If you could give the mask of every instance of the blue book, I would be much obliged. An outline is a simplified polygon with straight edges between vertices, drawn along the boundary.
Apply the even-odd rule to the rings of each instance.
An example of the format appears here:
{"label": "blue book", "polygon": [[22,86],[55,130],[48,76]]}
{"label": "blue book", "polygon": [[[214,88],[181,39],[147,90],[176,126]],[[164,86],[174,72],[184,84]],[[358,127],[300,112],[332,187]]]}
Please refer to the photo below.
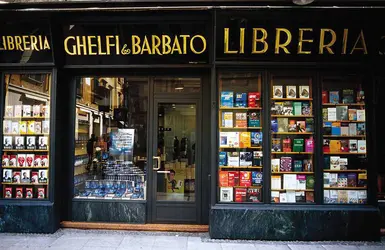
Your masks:
{"label": "blue book", "polygon": [[222,166],[227,166],[227,153],[225,152],[219,152],[219,165]]}
{"label": "blue book", "polygon": [[332,123],[331,134],[334,135],[339,135],[337,136],[341,135],[341,124],[339,123]]}
{"label": "blue book", "polygon": [[235,107],[247,107],[247,93],[236,93],[235,98]]}
{"label": "blue book", "polygon": [[338,104],[339,102],[339,91],[329,91],[329,102],[334,104]]}
{"label": "blue book", "polygon": [[263,176],[262,172],[252,171],[252,185],[255,186],[259,186],[263,184]]}
{"label": "blue book", "polygon": [[278,132],[278,124],[277,119],[272,119],[271,122],[271,131],[274,132]]}
{"label": "blue book", "polygon": [[221,94],[221,106],[224,107],[233,107],[234,103],[234,93],[229,91],[222,91]]}
{"label": "blue book", "polygon": [[253,147],[257,147],[262,146],[262,132],[251,132],[251,146]]}

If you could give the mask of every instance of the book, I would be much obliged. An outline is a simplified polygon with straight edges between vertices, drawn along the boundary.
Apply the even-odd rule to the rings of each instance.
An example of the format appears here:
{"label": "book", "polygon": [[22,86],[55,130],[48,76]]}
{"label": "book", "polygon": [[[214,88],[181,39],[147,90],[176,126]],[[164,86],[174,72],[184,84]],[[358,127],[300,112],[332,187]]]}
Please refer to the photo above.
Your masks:
{"label": "book", "polygon": [[247,107],[247,93],[236,93],[235,96],[235,107]]}
{"label": "book", "polygon": [[20,167],[25,167],[26,165],[26,154],[18,154],[17,157],[17,166]]}
{"label": "book", "polygon": [[8,187],[7,186],[4,190],[4,198],[12,198],[12,188]]}
{"label": "book", "polygon": [[314,122],[313,118],[306,118],[305,121],[306,126],[306,130],[304,131],[309,132],[314,132]]}
{"label": "book", "polygon": [[31,177],[31,183],[36,184],[40,183],[39,182],[39,173],[35,171],[33,171]]}
{"label": "book", "polygon": [[232,128],[233,126],[233,112],[222,112],[222,127]]}
{"label": "book", "polygon": [[24,105],[22,106],[23,110],[23,117],[31,117],[32,115],[32,109],[31,105]]}
{"label": "book", "polygon": [[222,91],[221,94],[221,107],[233,107],[234,103],[234,93],[230,91]]}
{"label": "book", "polygon": [[347,191],[348,199],[348,203],[351,204],[358,204],[358,192],[353,190],[349,190]]}
{"label": "book", "polygon": [[42,115],[44,115],[45,118],[49,118],[50,110],[50,106],[48,105],[44,105],[41,107],[41,111]]}
{"label": "book", "polygon": [[47,150],[48,148],[48,137],[44,136],[40,136],[39,138],[38,136],[38,149],[43,150]]}
{"label": "book", "polygon": [[35,128],[35,134],[41,134],[42,132],[42,125],[41,124],[43,123],[36,121],[35,122],[35,126],[34,124]]}
{"label": "book", "polygon": [[272,172],[279,172],[280,168],[280,159],[278,158],[273,159],[275,158],[271,159],[271,168]]}
{"label": "book", "polygon": [[328,108],[322,108],[322,115],[323,121],[327,121],[328,119]]}
{"label": "book", "polygon": [[284,113],[283,109],[284,105],[284,102],[280,102],[276,101],[272,103],[271,110],[271,114],[274,115],[283,115]]}
{"label": "book", "polygon": [[297,121],[297,126],[296,124],[297,132],[301,132],[302,133],[306,132],[306,122],[304,121]]}
{"label": "book", "polygon": [[337,203],[345,204],[348,203],[348,197],[347,190],[338,190],[338,198]]}
{"label": "book", "polygon": [[3,155],[2,158],[2,167],[8,167],[9,166],[10,156],[8,155]]}
{"label": "book", "polygon": [[26,188],[25,194],[25,198],[29,199],[33,198],[33,188]]}
{"label": "book", "polygon": [[348,177],[346,173],[340,173],[338,174],[337,185],[339,187],[347,187],[348,179]]}
{"label": "book", "polygon": [[287,194],[285,193],[280,193],[279,195],[280,203],[287,203]]}
{"label": "book", "polygon": [[239,132],[220,132],[220,147],[239,147]]}
{"label": "book", "polygon": [[279,118],[277,119],[278,125],[278,132],[288,132],[288,118]]}
{"label": "book", "polygon": [[271,132],[278,132],[278,123],[277,119],[272,119],[271,122]]}
{"label": "book", "polygon": [[302,103],[300,102],[293,102],[293,114],[296,115],[301,115],[302,113]]}
{"label": "book", "polygon": [[22,117],[22,105],[15,105],[14,110],[14,116],[17,117]]}
{"label": "book", "polygon": [[285,103],[284,101],[283,108],[283,115],[285,115],[289,116],[293,115],[293,105],[291,101],[286,101]]}
{"label": "book", "polygon": [[283,146],[283,152],[291,152],[292,148],[291,150],[291,141],[290,137],[286,137],[288,138],[283,139],[283,144],[282,142]]}
{"label": "book", "polygon": [[298,191],[296,192],[295,193],[295,199],[297,203],[306,202],[305,193],[304,191]]}
{"label": "book", "polygon": [[219,153],[219,166],[227,166],[227,153],[222,151],[220,152]]}
{"label": "book", "polygon": [[33,105],[33,115],[32,113],[33,117],[40,117],[41,115],[41,110],[40,105]]}
{"label": "book", "polygon": [[289,120],[288,131],[289,132],[297,132],[297,125],[295,120]]}
{"label": "book", "polygon": [[310,97],[310,93],[309,86],[307,85],[300,85],[299,88],[299,97],[302,98],[308,98]]}
{"label": "book", "polygon": [[330,170],[340,170],[340,164],[339,159],[340,161],[340,156],[330,156]]}
{"label": "book", "polygon": [[326,155],[324,155],[323,160],[324,164],[323,168],[326,169],[330,169],[330,156]]}
{"label": "book", "polygon": [[42,167],[47,166],[48,166],[49,162],[48,160],[48,156],[46,155],[42,155],[41,158],[41,163]]}
{"label": "book", "polygon": [[306,194],[306,203],[314,203],[314,192],[305,192]]}
{"label": "book", "polygon": [[251,146],[254,147],[258,147],[262,146],[262,132],[251,132]]}
{"label": "book", "polygon": [[3,136],[3,149],[13,149],[13,140],[12,136]]}
{"label": "book", "polygon": [[240,152],[240,166],[252,166],[253,154],[252,152]]}
{"label": "book", "polygon": [[28,170],[24,169],[22,170],[21,171],[21,183],[30,183],[31,181],[30,176],[31,178],[31,170]]}
{"label": "book", "polygon": [[288,204],[289,203],[295,203],[296,201],[296,192],[294,190],[290,191],[288,191],[290,190],[286,191],[286,196]]}
{"label": "book", "polygon": [[357,97],[356,99],[357,103],[363,104],[365,100],[365,95],[363,90],[359,90],[358,92],[357,90],[357,94],[356,98]]}
{"label": "book", "polygon": [[349,109],[348,112],[348,117],[350,121],[356,121],[357,119],[357,109]]}
{"label": "book", "polygon": [[337,119],[337,117],[336,108],[327,108],[328,110],[328,119],[326,120],[331,121],[336,121]]}
{"label": "book", "polygon": [[314,142],[313,138],[308,138],[310,139],[305,139],[305,152],[313,152],[314,150]]}
{"label": "book", "polygon": [[228,152],[228,157],[227,155],[228,161],[228,165],[231,166],[239,167],[239,152]]}
{"label": "book", "polygon": [[219,139],[220,139],[219,144],[220,147],[229,147],[228,133],[230,132],[220,132]]}
{"label": "book", "polygon": [[357,140],[357,143],[358,151],[356,152],[361,153],[366,153],[366,140]]}
{"label": "book", "polygon": [[357,135],[357,125],[354,123],[349,123],[349,135],[350,135],[354,136]]}
{"label": "book", "polygon": [[263,184],[263,173],[258,171],[252,171],[252,186],[262,186]]}
{"label": "book", "polygon": [[358,109],[357,112],[357,121],[365,121],[365,109]]}
{"label": "book", "polygon": [[330,140],[330,152],[340,152],[341,147],[341,143],[340,140]]}
{"label": "book", "polygon": [[272,138],[272,151],[275,152],[281,152],[281,138]]}
{"label": "book", "polygon": [[340,140],[340,146],[341,144],[340,152],[349,152],[349,140]]}
{"label": "book", "polygon": [[312,114],[311,108],[309,103],[307,102],[303,102],[302,105],[302,115],[308,116]]}
{"label": "book", "polygon": [[322,93],[322,102],[323,104],[328,103],[328,91],[323,90]]}
{"label": "book", "polygon": [[279,203],[280,199],[279,201],[280,196],[280,192],[278,191],[272,191],[271,194],[271,202],[274,203]]}
{"label": "book", "polygon": [[45,188],[38,188],[38,194],[37,198],[40,199],[45,199]]}
{"label": "book", "polygon": [[280,172],[291,172],[292,170],[292,157],[281,157],[280,160]]}
{"label": "book", "polygon": [[338,174],[334,173],[330,173],[330,187],[338,187]]}
{"label": "book", "polygon": [[297,98],[297,87],[293,85],[290,85],[286,86],[286,98]]}
{"label": "book", "polygon": [[239,186],[240,180],[240,172],[238,171],[228,171],[228,186],[232,187],[237,186]]}
{"label": "book", "polygon": [[8,169],[3,169],[3,182],[6,183],[12,183],[12,179],[13,175],[12,174],[12,170]]}
{"label": "book", "polygon": [[12,183],[21,183],[21,172],[19,171],[13,171]]}
{"label": "book", "polygon": [[27,124],[27,133],[30,134],[34,134],[35,132],[35,122],[33,121],[28,121]]}
{"label": "book", "polygon": [[253,166],[262,166],[262,158],[263,154],[262,151],[253,151]]}
{"label": "book", "polygon": [[341,158],[339,159],[340,169],[342,170],[346,170],[347,168],[348,162],[348,158]]}
{"label": "book", "polygon": [[12,121],[10,120],[4,120],[3,123],[3,133],[8,134],[10,134],[12,131]]}
{"label": "book", "polygon": [[25,148],[25,137],[21,136],[16,136],[15,139],[15,149],[22,150],[26,149]]}
{"label": "book", "polygon": [[338,201],[338,190],[330,190],[330,197],[329,201],[331,201],[328,203],[337,203]]}
{"label": "book", "polygon": [[34,154],[26,154],[25,162],[26,160],[25,165],[27,167],[33,167],[34,165],[33,166],[34,162]]}
{"label": "book", "polygon": [[294,172],[302,172],[303,170],[303,161],[301,160],[294,160]]}
{"label": "book", "polygon": [[299,190],[305,190],[306,188],[306,175],[296,175],[297,181],[297,185],[296,189]]}
{"label": "book", "polygon": [[340,132],[341,136],[348,136],[349,134],[349,123],[341,123],[341,125]]}
{"label": "book", "polygon": [[249,202],[262,202],[262,198],[261,189],[257,188],[248,188],[247,190],[247,194],[246,201]]}
{"label": "book", "polygon": [[249,112],[248,115],[248,126],[251,127],[260,127],[260,113],[258,112]]}
{"label": "book", "polygon": [[274,85],[273,88],[273,98],[283,98],[283,86],[281,85]]}
{"label": "book", "polygon": [[358,193],[358,203],[361,204],[366,204],[367,202],[367,191],[365,190],[359,190]]}
{"label": "book", "polygon": [[328,139],[323,139],[323,150],[324,154],[326,152],[330,152],[330,140]]}
{"label": "book", "polygon": [[235,188],[235,202],[246,202],[247,190],[247,188]]}
{"label": "book", "polygon": [[239,173],[240,177],[239,186],[250,187],[251,185],[251,172],[249,171],[240,171]]}
{"label": "book", "polygon": [[303,152],[304,150],[304,139],[294,139],[293,142],[293,152]]}
{"label": "book", "polygon": [[304,159],[303,162],[303,171],[308,172],[313,172],[313,163],[311,158],[309,159]]}
{"label": "book", "polygon": [[365,127],[365,123],[357,123],[356,126],[357,124],[356,129],[357,129],[356,131],[357,135],[364,135],[366,134],[365,130],[366,131]]}
{"label": "book", "polygon": [[248,107],[258,107],[261,105],[259,104],[260,98],[260,92],[249,92],[248,95]]}
{"label": "book", "polygon": [[314,189],[314,183],[315,179],[314,181],[314,176],[311,175],[307,175],[306,178],[306,189]]}
{"label": "book", "polygon": [[233,188],[229,187],[221,187],[220,190],[220,202],[233,202]]}
{"label": "book", "polygon": [[296,190],[297,188],[297,175],[295,174],[284,174],[283,177],[283,189]]}
{"label": "book", "polygon": [[50,132],[49,121],[47,120],[43,121],[42,122],[42,133],[47,134]]}
{"label": "book", "polygon": [[323,125],[323,134],[326,135],[332,135],[332,122],[324,122]]}
{"label": "book", "polygon": [[347,186],[350,187],[356,187],[357,185],[357,174],[355,173],[348,173],[347,176]]}
{"label": "book", "polygon": [[12,134],[19,134],[20,131],[19,126],[19,122],[12,122]]}
{"label": "book", "polygon": [[348,120],[348,106],[337,106],[336,108],[336,112],[337,120],[344,121]]}
{"label": "book", "polygon": [[350,139],[349,142],[349,152],[353,153],[357,153],[358,151],[358,147],[357,140],[353,139]]}
{"label": "book", "polygon": [[330,187],[330,173],[324,172],[323,175],[324,187]]}
{"label": "book", "polygon": [[16,190],[16,198],[23,198],[23,188],[21,187],[17,187]]}
{"label": "book", "polygon": [[27,122],[25,121],[20,121],[19,124],[19,134],[27,134]]}
{"label": "book", "polygon": [[5,117],[14,117],[14,106],[10,105],[8,105],[7,107],[6,105],[5,113]]}
{"label": "book", "polygon": [[34,167],[40,167],[42,166],[42,162],[41,155],[34,155]]}
{"label": "book", "polygon": [[240,132],[239,135],[239,144],[241,148],[250,148],[251,146],[251,132]]}
{"label": "book", "polygon": [[12,167],[17,167],[17,155],[10,155],[9,158],[10,156],[9,162],[9,166]]}
{"label": "book", "polygon": [[326,204],[331,203],[330,200],[330,190],[324,190],[324,203]]}
{"label": "book", "polygon": [[38,173],[39,174],[38,178],[38,182],[41,183],[47,183],[48,181],[48,179],[47,170],[44,170],[40,169]]}
{"label": "book", "polygon": [[342,103],[348,103],[346,104],[354,103],[354,93],[353,89],[343,89],[342,92]]}
{"label": "book", "polygon": [[333,104],[338,104],[339,102],[339,91],[329,91],[329,102]]}
{"label": "book", "polygon": [[240,127],[244,128],[247,127],[247,113],[245,112],[236,112],[235,115],[235,127]]}

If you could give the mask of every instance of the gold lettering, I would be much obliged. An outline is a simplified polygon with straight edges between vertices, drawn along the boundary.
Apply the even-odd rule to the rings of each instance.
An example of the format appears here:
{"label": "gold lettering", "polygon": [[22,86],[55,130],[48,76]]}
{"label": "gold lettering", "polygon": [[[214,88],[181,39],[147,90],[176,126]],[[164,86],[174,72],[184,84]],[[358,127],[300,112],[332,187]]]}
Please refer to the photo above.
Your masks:
{"label": "gold lettering", "polygon": [[141,52],[142,55],[144,52],[145,51],[147,51],[148,55],[149,54],[153,53],[151,52],[151,48],[148,41],[147,36],[145,36],[143,42]]}
{"label": "gold lettering", "polygon": [[31,49],[33,50],[40,51],[38,47],[37,48],[37,44],[38,40],[36,36],[31,36]]}
{"label": "gold lettering", "polygon": [[114,36],[107,35],[106,38],[106,51],[107,55],[108,55],[112,54],[110,52],[110,47],[114,47],[115,45],[116,44],[111,44],[110,41],[111,38],[114,38]]}
{"label": "gold lettering", "polygon": [[3,45],[0,49],[1,50],[7,50],[7,47],[6,40],[5,36],[2,36],[2,45]]}
{"label": "gold lettering", "polygon": [[15,36],[15,44],[16,50],[24,51],[22,47],[22,40],[20,36]]}
{"label": "gold lettering", "polygon": [[[279,54],[280,49],[283,49],[286,54],[290,54],[289,50],[285,47],[289,45],[292,39],[292,36],[289,30],[284,28],[276,28],[276,35],[275,50],[275,54]],[[287,37],[286,41],[282,44],[280,44],[281,32],[283,32],[285,33]]]}
{"label": "gold lettering", "polygon": [[140,41],[141,41],[139,36],[135,35],[133,35],[132,38],[132,54],[135,55],[140,53],[141,51],[140,45]]}
{"label": "gold lettering", "polygon": [[47,37],[45,37],[44,42],[44,50],[50,50],[50,47]]}
{"label": "gold lettering", "polygon": [[120,53],[120,45],[119,36],[117,36],[119,35],[115,36],[116,50],[116,55],[119,55]]}
{"label": "gold lettering", "polygon": [[342,54],[345,55],[346,53],[347,48],[348,34],[348,29],[344,29],[343,37],[343,41]]}
{"label": "gold lettering", "polygon": [[[367,53],[368,54],[367,48],[364,35],[363,31],[362,29],[350,53],[351,54],[353,54],[355,50],[362,50],[366,56]],[[357,46],[360,41],[362,47],[357,47]]]}
{"label": "gold lettering", "polygon": [[152,38],[152,54],[156,55],[154,54],[162,55],[159,49],[160,44],[161,46],[161,41],[159,37],[155,35],[153,35]]}
{"label": "gold lettering", "polygon": [[179,53],[180,54],[182,54],[182,51],[178,40],[178,36],[176,35],[175,35],[172,49],[171,54],[175,53],[173,52],[175,51]]}
{"label": "gold lettering", "polygon": [[67,54],[71,55],[72,56],[77,54],[76,47],[75,45],[72,45],[72,50],[71,52],[68,48],[68,44],[69,40],[75,40],[75,37],[73,36],[68,36],[64,41],[64,48]]}
{"label": "gold lettering", "polygon": [[39,40],[39,46],[42,50],[43,48],[43,44],[42,37],[40,36],[38,36]]}
{"label": "gold lettering", "polygon": [[[84,36],[76,36],[77,48],[77,55],[87,55],[86,41],[86,37]],[[81,53],[81,48],[83,49],[83,53]],[[80,40],[81,38],[81,42]]]}
{"label": "gold lettering", "polygon": [[97,36],[87,36],[88,46],[88,54],[91,55],[97,55],[97,53],[93,51],[93,47],[97,47],[97,44],[94,44],[92,40],[97,38],[95,37]]}
{"label": "gold lettering", "polygon": [[[207,44],[206,43],[206,39],[201,35],[196,35],[193,37],[192,38],[190,42],[190,48],[193,53],[198,54],[203,54],[201,53],[205,52]],[[196,38],[200,38],[202,42],[203,47],[201,51],[196,51],[194,45],[194,41]]]}
{"label": "gold lettering", "polygon": [[[268,34],[266,30],[262,28],[253,28],[253,39],[252,50],[252,54],[262,54],[267,52],[268,48],[268,44],[266,41]],[[263,43],[263,49],[261,50],[257,50],[257,44],[258,42]],[[262,37],[260,38],[258,38],[258,31],[261,31],[262,33]]]}
{"label": "gold lettering", "polygon": [[106,52],[103,52],[102,49],[101,36],[97,36],[98,48],[98,55],[106,55]]}
{"label": "gold lettering", "polygon": [[[319,50],[319,54],[323,54],[324,50],[325,47],[329,54],[334,54],[333,49],[332,51],[331,46],[333,46],[336,41],[336,34],[334,30],[330,29],[321,29],[320,38]],[[325,44],[325,33],[328,32],[332,35],[332,40],[327,44]]]}
{"label": "gold lettering", "polygon": [[191,35],[181,35],[179,36],[183,38],[183,54],[187,54],[187,38],[191,37],[189,36]]}
{"label": "gold lettering", "polygon": [[22,36],[24,50],[31,50],[31,48],[29,46],[30,42],[29,41],[29,36],[24,36],[26,35]]}
{"label": "gold lettering", "polygon": [[299,37],[298,50],[298,54],[311,54],[311,51],[304,51],[303,48],[303,43],[307,42],[308,43],[313,43],[313,39],[304,39],[304,33],[305,31],[309,31],[311,32],[314,30],[311,28],[300,28],[299,31]]}
{"label": "gold lettering", "polygon": [[245,28],[240,28],[240,41],[239,52],[240,54],[244,54],[244,44],[245,32]]}
{"label": "gold lettering", "polygon": [[168,35],[162,35],[162,53],[163,55],[168,54],[170,54],[171,50],[171,45],[170,47],[171,39]]}
{"label": "gold lettering", "polygon": [[236,54],[239,52],[236,50],[229,50],[229,28],[225,28],[224,31],[224,53],[227,54]]}
{"label": "gold lettering", "polygon": [[15,48],[13,37],[9,36],[7,36],[8,51],[9,50],[14,50]]}

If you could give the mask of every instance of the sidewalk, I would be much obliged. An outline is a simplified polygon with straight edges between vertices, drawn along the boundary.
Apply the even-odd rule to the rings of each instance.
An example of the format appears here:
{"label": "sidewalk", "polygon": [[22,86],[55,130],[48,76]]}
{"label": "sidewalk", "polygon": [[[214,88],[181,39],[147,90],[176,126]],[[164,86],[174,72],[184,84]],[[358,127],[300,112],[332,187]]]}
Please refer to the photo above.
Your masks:
{"label": "sidewalk", "polygon": [[379,242],[282,242],[260,241],[239,241],[213,240],[209,238],[208,234],[175,233],[142,232],[120,231],[88,230],[62,229],[52,235],[34,234],[0,234],[0,249],[39,249],[66,250],[71,249],[78,250],[82,249],[87,250],[140,250],[196,250],[200,249],[205,250],[296,250],[371,250],[385,250],[385,241]]}

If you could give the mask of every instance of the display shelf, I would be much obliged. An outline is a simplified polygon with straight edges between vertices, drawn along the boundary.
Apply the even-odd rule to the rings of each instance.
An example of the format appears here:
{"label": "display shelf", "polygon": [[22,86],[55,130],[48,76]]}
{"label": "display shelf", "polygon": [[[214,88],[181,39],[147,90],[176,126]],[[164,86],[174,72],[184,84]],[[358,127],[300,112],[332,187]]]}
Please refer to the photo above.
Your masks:
{"label": "display shelf", "polygon": [[51,119],[48,117],[4,117],[5,120],[15,119],[20,120],[20,119],[24,120],[24,119],[28,120],[33,119]]}
{"label": "display shelf", "polygon": [[220,107],[220,110],[262,110],[262,108],[260,107]]}
{"label": "display shelf", "polygon": [[311,132],[272,132],[273,135],[312,135],[315,133]]}
{"label": "display shelf", "polygon": [[30,149],[32,150],[25,149],[21,150],[13,149],[3,149],[3,152],[49,152],[49,150],[37,150],[35,149],[36,150]]}
{"label": "display shelf", "polygon": [[220,147],[220,149],[262,149],[262,147],[260,146],[258,147]]}
{"label": "display shelf", "polygon": [[17,134],[9,133],[5,133],[2,135],[9,136],[49,136],[49,133],[43,133],[35,134],[37,133],[31,134],[27,133]]}
{"label": "display shelf", "polygon": [[22,185],[31,186],[42,186],[49,185],[49,183],[37,183],[39,184],[31,183],[4,183],[4,182],[1,184],[6,185],[16,185],[21,186],[19,185],[24,186]]}
{"label": "display shelf", "polygon": [[260,166],[219,166],[220,169],[261,169],[264,167]]}
{"label": "display shelf", "polygon": [[264,186],[259,185],[257,186],[231,186],[221,187],[224,188],[261,188]]}
{"label": "display shelf", "polygon": [[288,155],[295,155],[299,154],[306,155],[311,155],[315,153],[311,152],[273,152],[272,150],[271,154],[275,154]]}
{"label": "display shelf", "polygon": [[16,167],[2,166],[2,168],[7,169],[41,169],[45,168],[43,169],[48,168],[46,169],[50,168],[48,166],[36,167]]}
{"label": "display shelf", "polygon": [[285,172],[281,171],[283,172],[273,172],[270,174],[275,175],[290,174],[307,174],[311,175],[309,174],[314,174],[314,172],[291,172],[293,171],[289,172]]}
{"label": "display shelf", "polygon": [[251,129],[259,130],[263,128],[261,127],[220,127],[220,129],[248,129],[253,130]]}
{"label": "display shelf", "polygon": [[322,122],[329,122],[333,123],[333,122],[348,123],[365,123],[366,121],[350,120],[339,120],[333,121],[325,120]]}
{"label": "display shelf", "polygon": [[311,115],[271,115],[272,117],[285,118],[312,118],[315,116]]}
{"label": "display shelf", "polygon": [[352,170],[354,169],[350,170],[333,170],[325,169],[323,170],[324,172],[337,173],[351,172],[355,173],[353,172],[362,173],[367,172],[367,170]]}
{"label": "display shelf", "polygon": [[324,103],[321,105],[326,106],[365,106],[365,104],[359,103],[340,103],[336,104],[332,103]]}
{"label": "display shelf", "polygon": [[325,190],[340,190],[338,189],[343,190],[365,190],[368,188],[366,187],[324,187]]}
{"label": "display shelf", "polygon": [[271,98],[272,101],[311,101],[314,99],[312,98]]}
{"label": "display shelf", "polygon": [[271,189],[271,191],[280,191],[278,192],[285,191],[301,191],[310,192],[314,192],[314,189]]}
{"label": "display shelf", "polygon": [[324,154],[329,155],[365,155],[368,153],[361,153],[345,152],[325,152],[322,154],[326,155]]}
{"label": "display shelf", "polygon": [[344,135],[325,135],[322,137],[327,138],[364,138],[367,136],[365,135],[346,135],[348,136]]}

